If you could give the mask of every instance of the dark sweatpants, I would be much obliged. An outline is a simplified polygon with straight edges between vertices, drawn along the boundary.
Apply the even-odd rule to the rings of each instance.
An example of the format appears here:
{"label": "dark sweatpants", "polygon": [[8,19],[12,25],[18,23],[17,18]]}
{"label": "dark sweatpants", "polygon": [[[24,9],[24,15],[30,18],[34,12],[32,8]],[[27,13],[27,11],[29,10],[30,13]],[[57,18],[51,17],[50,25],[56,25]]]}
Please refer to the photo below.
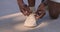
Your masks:
{"label": "dark sweatpants", "polygon": [[55,2],[51,1],[47,1],[49,9],[49,11],[53,11],[60,12],[60,3]]}

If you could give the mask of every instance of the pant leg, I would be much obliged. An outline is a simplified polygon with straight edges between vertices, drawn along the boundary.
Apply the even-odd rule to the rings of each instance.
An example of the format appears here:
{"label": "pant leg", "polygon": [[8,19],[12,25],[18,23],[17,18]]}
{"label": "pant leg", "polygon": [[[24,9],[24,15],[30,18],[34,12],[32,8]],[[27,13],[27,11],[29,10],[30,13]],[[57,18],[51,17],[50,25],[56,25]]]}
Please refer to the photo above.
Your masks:
{"label": "pant leg", "polygon": [[50,11],[55,11],[59,13],[60,9],[60,3],[57,3],[49,0],[48,3],[49,12]]}

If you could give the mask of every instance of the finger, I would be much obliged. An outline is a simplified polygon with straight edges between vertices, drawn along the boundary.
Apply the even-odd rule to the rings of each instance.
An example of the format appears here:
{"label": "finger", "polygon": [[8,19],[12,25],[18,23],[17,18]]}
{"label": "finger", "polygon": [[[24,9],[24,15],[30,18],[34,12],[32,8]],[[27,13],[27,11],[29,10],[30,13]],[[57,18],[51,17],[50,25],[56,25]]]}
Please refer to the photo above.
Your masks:
{"label": "finger", "polygon": [[35,16],[37,19],[41,17],[39,15],[35,15]]}
{"label": "finger", "polygon": [[24,10],[25,9],[21,9],[21,11],[26,17],[26,14]]}
{"label": "finger", "polygon": [[21,9],[21,12],[24,12],[24,9]]}

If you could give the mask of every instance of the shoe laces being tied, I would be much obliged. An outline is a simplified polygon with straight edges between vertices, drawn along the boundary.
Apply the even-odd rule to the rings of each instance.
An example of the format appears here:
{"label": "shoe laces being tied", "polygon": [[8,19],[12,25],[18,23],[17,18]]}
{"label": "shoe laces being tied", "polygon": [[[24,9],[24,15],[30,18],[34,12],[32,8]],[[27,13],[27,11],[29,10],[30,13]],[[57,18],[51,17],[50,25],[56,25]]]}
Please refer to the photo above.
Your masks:
{"label": "shoe laces being tied", "polygon": [[45,14],[45,7],[44,3],[41,3],[38,8],[36,12],[36,15],[35,16],[39,18],[42,18]]}
{"label": "shoe laces being tied", "polygon": [[38,19],[43,17],[45,15],[45,11],[41,10],[38,10],[36,13],[35,17],[38,17]]}

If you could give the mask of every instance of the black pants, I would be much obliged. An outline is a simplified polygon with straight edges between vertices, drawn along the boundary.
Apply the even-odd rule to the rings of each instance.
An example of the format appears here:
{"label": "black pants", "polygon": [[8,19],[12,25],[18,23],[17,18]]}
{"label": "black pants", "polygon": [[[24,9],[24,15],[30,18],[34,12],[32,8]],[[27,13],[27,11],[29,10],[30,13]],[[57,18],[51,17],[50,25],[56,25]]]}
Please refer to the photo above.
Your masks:
{"label": "black pants", "polygon": [[48,6],[50,11],[53,11],[51,10],[56,11],[60,12],[60,3],[55,2],[51,1],[48,1]]}

